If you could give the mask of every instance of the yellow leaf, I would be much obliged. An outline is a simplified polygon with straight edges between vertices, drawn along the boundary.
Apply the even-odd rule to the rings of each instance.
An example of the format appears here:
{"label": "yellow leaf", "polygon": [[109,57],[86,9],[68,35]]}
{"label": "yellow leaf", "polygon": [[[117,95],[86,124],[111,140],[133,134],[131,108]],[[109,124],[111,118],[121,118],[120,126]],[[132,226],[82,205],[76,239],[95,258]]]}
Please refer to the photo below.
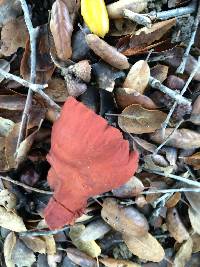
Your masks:
{"label": "yellow leaf", "polygon": [[104,0],[81,0],[81,13],[83,17],[85,22],[91,31],[92,32],[101,37],[104,37],[107,32],[108,34],[109,28],[109,22],[107,10],[105,5]]}

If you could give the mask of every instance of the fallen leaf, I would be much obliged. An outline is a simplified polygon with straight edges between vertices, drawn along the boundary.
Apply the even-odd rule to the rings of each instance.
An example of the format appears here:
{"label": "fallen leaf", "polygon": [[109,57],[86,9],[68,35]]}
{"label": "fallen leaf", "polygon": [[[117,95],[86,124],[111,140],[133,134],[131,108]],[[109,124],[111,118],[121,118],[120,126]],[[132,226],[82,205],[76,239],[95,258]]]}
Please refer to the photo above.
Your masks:
{"label": "fallen leaf", "polygon": [[19,95],[0,95],[0,109],[4,109],[18,111],[23,111],[24,109],[26,98],[26,97]]}
{"label": "fallen leaf", "polygon": [[183,243],[180,248],[176,254],[172,267],[185,267],[187,262],[191,257],[192,256],[192,252],[193,242],[191,238],[187,238],[189,239]]}
{"label": "fallen leaf", "polygon": [[21,239],[19,240],[23,241],[24,244],[30,249],[34,252],[36,253],[37,252],[41,254],[45,254],[46,252],[46,245],[44,240],[41,239],[43,238],[37,237],[31,237],[27,236],[23,236],[19,238]]}
{"label": "fallen leaf", "polygon": [[56,49],[57,55],[61,60],[66,60],[70,58],[72,54],[71,42],[71,38],[73,29],[73,25],[72,25],[68,9],[66,4],[61,0],[56,0],[53,5],[52,8],[51,14],[50,27],[53,37]]}
{"label": "fallen leaf", "polygon": [[67,72],[79,79],[87,83],[89,83],[91,79],[91,66],[88,60],[82,60],[75,64],[70,66],[67,68]]}
{"label": "fallen leaf", "polygon": [[[182,128],[184,129],[179,129],[175,131],[169,140],[166,144],[168,146],[185,149],[199,148],[200,146],[200,134],[197,132],[187,129]],[[161,130],[158,130],[154,133],[150,135],[151,140],[159,144],[163,143],[166,139],[174,130],[174,128],[167,128],[166,130],[165,128],[165,133],[163,137],[162,132]]]}
{"label": "fallen leaf", "polygon": [[16,195],[9,191],[10,190],[5,189],[1,191],[0,192],[0,205],[4,207],[7,211],[11,211],[11,210],[15,209],[17,202]]}
{"label": "fallen leaf", "polygon": [[[45,219],[50,228],[59,228],[66,224],[73,223],[75,219],[81,215],[85,209],[89,197],[111,190],[120,186],[128,180],[134,173],[137,168],[138,152],[129,153],[129,146],[127,141],[123,141],[121,133],[116,129],[110,126],[106,126],[107,122],[101,117],[97,115],[91,110],[71,97],[69,97],[66,102],[61,112],[60,118],[56,122],[53,127],[50,152],[47,157],[49,162],[52,166],[48,174],[48,181],[51,187],[55,190],[54,197],[50,201],[45,211]],[[66,173],[69,173],[67,180]],[[58,180],[61,186],[58,186]],[[77,159],[74,162],[73,158]],[[120,163],[120,170],[118,167]]]}
{"label": "fallen leaf", "polygon": [[153,132],[161,127],[161,125],[165,120],[167,115],[164,113],[160,111],[156,110],[149,110],[144,108],[139,105],[131,105],[127,107],[126,107],[119,116],[118,118],[118,122],[119,126],[123,131],[136,134],[149,133]]}
{"label": "fallen leaf", "polygon": [[21,5],[18,1],[8,0],[1,0],[0,7],[0,27],[1,27],[10,21],[13,20],[20,15],[21,15],[22,10]]}
{"label": "fallen leaf", "polygon": [[165,205],[167,208],[171,208],[176,206],[181,199],[181,193],[179,192],[174,193],[168,200],[167,200]]}
{"label": "fallen leaf", "polygon": [[192,165],[195,170],[199,170],[200,168],[200,152],[198,152],[188,157],[184,157],[184,162],[189,165]]}
{"label": "fallen leaf", "polygon": [[193,246],[192,251],[194,253],[196,253],[200,251],[200,235],[196,233],[192,234],[191,237],[193,242]]}
{"label": "fallen leaf", "polygon": [[27,267],[31,267],[32,265],[36,260],[36,258],[32,250],[31,250],[27,247],[26,247],[24,243],[18,239],[19,240],[17,240],[12,252],[12,257],[13,261],[17,267],[22,267],[26,266]]}
{"label": "fallen leaf", "polygon": [[158,108],[156,104],[147,96],[141,94],[137,91],[132,89],[126,88],[116,88],[115,91],[115,97],[117,104],[120,108],[124,109],[129,106],[133,104],[138,104],[147,109],[156,109]]}
{"label": "fallen leaf", "polygon": [[130,178],[130,180],[120,187],[116,189],[113,189],[112,192],[114,196],[122,198],[126,198],[133,197],[138,195],[144,190],[144,186],[143,183],[136,177],[134,176]]}
{"label": "fallen leaf", "polygon": [[126,91],[126,93],[130,94],[132,93],[132,89],[134,89],[134,91],[138,91],[141,94],[143,94],[148,84],[150,76],[150,69],[148,64],[147,61],[141,60],[139,60],[132,66],[123,84],[124,89],[125,88],[129,88]]}
{"label": "fallen leaf", "polygon": [[159,64],[157,64],[157,65],[151,68],[150,70],[151,76],[158,80],[162,83],[166,80],[168,72],[169,67],[165,65]]}
{"label": "fallen leaf", "polygon": [[1,171],[5,171],[9,169],[8,163],[7,162],[5,152],[5,139],[4,137],[0,137],[0,169]]}
{"label": "fallen leaf", "polygon": [[109,18],[114,19],[119,18],[123,18],[123,11],[124,9],[128,9],[136,13],[139,13],[143,11],[147,6],[147,0],[119,0],[111,4],[107,5],[107,9],[109,17]]}
{"label": "fallen leaf", "polygon": [[118,231],[124,234],[138,236],[143,236],[148,232],[149,226],[147,221],[143,214],[141,213],[136,209],[132,207],[124,207],[118,204],[116,200],[113,198],[107,198],[103,203],[103,207],[101,211],[101,215],[104,220],[113,228],[117,231]]}
{"label": "fallen leaf", "polygon": [[[42,84],[46,84],[50,79],[55,69],[55,66],[52,60],[50,53],[49,37],[48,32],[48,28],[47,24],[43,24],[45,25],[38,26],[38,33],[36,41],[36,76],[35,83]],[[30,78],[30,68],[31,70],[30,61],[30,40],[28,39],[26,43],[25,49],[21,62],[20,69],[20,73],[25,80],[29,80]]]}
{"label": "fallen leaf", "polygon": [[13,128],[15,123],[11,120],[0,117],[0,136],[6,137],[12,129]]}
{"label": "fallen leaf", "polygon": [[88,255],[94,258],[99,256],[101,254],[101,250],[100,248],[94,240],[88,241],[82,241],[80,237],[81,237],[81,235],[85,229],[85,227],[82,223],[82,225],[77,225],[70,228],[70,230],[69,235],[71,239],[73,244],[81,251],[86,253]]}
{"label": "fallen leaf", "polygon": [[125,242],[127,246],[132,253],[140,258],[140,259],[148,261],[158,262],[162,261],[165,255],[164,249],[162,247],[158,241],[149,233],[146,234],[146,235],[138,237],[135,237],[129,234],[123,234],[123,239]]}
{"label": "fallen leaf", "polygon": [[0,206],[0,226],[10,230],[12,231],[19,232],[26,231],[26,228],[23,221],[21,217],[20,217],[15,213],[12,211],[7,211],[4,207]]}
{"label": "fallen leaf", "polygon": [[[200,195],[199,193],[191,192],[185,192],[185,195],[190,204],[194,211],[195,210],[198,214],[200,210]],[[192,188],[193,188],[195,187],[189,186],[187,187]]]}
{"label": "fallen leaf", "polygon": [[190,222],[194,231],[199,234],[200,234],[200,213],[196,212],[192,207],[189,207],[188,211]]}
{"label": "fallen leaf", "polygon": [[[0,59],[0,68],[7,72],[11,71],[10,70],[10,63],[7,61],[3,59]],[[2,75],[0,75],[0,83],[6,78]],[[1,54],[1,50],[0,52]]]}
{"label": "fallen leaf", "polygon": [[193,123],[197,125],[200,125],[200,96],[198,96],[194,102],[193,105],[191,115],[189,120]]}
{"label": "fallen leaf", "polygon": [[90,257],[86,254],[82,252],[77,249],[70,248],[66,248],[68,249],[66,250],[68,258],[76,264],[77,264],[82,267],[97,267],[96,260],[94,260],[94,259]]}
{"label": "fallen leaf", "polygon": [[[131,34],[130,37],[129,42],[127,47],[122,50],[124,51],[122,51],[124,55],[129,56],[133,55],[139,52],[140,51],[144,50],[144,48],[158,40],[160,40],[163,35],[176,24],[176,19],[174,18],[172,19],[159,22],[153,24],[151,28],[144,27],[138,30],[133,36]],[[121,50],[118,45],[118,50],[119,48],[121,52]]]}
{"label": "fallen leaf", "polygon": [[[82,0],[81,3],[81,16],[82,14],[84,20],[91,32],[101,37],[104,37],[107,32],[108,34],[109,28],[109,22],[108,15],[104,0],[98,0],[94,1],[86,0]],[[95,11],[99,10],[98,11],[98,12]]]}
{"label": "fallen leaf", "polygon": [[16,243],[16,238],[15,233],[11,232],[7,235],[7,236],[4,242],[4,256],[5,262],[7,267],[15,267],[15,263],[13,261],[12,256],[12,252],[14,247]]}
{"label": "fallen leaf", "polygon": [[7,24],[3,26],[1,33],[1,46],[0,53],[1,53],[5,56],[9,56],[16,52],[19,47],[21,47],[25,48],[26,40],[28,33],[25,22],[23,17],[20,17],[16,19],[8,22]]}
{"label": "fallen leaf", "polygon": [[189,234],[181,220],[177,211],[176,208],[170,208],[167,213],[166,222],[168,230],[172,236],[177,242],[181,243],[189,238]]}
{"label": "fallen leaf", "polygon": [[88,224],[81,234],[80,237],[81,240],[84,241],[90,241],[95,240],[101,238],[107,233],[111,230],[110,226],[107,224],[102,220],[97,220]]}
{"label": "fallen leaf", "polygon": [[119,19],[115,19],[111,21],[113,22],[110,26],[109,35],[112,36],[126,36],[130,34],[134,34],[135,33],[137,28],[137,24],[131,21],[126,19],[121,18]]}
{"label": "fallen leaf", "polygon": [[44,91],[50,98],[56,102],[65,102],[69,94],[66,87],[64,80],[60,78],[54,78],[50,80],[49,79],[48,86]]}
{"label": "fallen leaf", "polygon": [[105,258],[98,260],[105,265],[107,267],[140,267],[142,266],[131,261],[125,260],[116,259],[110,258]]}
{"label": "fallen leaf", "polygon": [[56,245],[55,240],[53,235],[49,235],[47,236],[43,236],[42,239],[45,240],[46,246],[46,252],[48,255],[52,255],[56,254]]}
{"label": "fallen leaf", "polygon": [[89,34],[85,36],[88,45],[92,51],[106,62],[112,66],[118,69],[128,69],[129,67],[129,65],[127,57],[122,54],[119,52],[118,52],[116,48],[110,45],[103,40],[98,37],[97,35],[93,34]]}

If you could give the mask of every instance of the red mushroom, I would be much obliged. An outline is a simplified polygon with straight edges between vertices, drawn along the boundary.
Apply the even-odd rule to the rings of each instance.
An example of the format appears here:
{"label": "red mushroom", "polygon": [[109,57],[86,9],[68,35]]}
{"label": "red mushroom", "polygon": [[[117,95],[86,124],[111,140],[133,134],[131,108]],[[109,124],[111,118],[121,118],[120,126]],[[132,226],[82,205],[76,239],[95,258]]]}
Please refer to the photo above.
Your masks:
{"label": "red mushroom", "polygon": [[45,210],[45,218],[48,225],[51,229],[59,228],[66,224],[73,224],[74,220],[81,215],[86,207],[88,198],[102,193],[118,187],[127,182],[137,169],[138,163],[138,152],[129,152],[129,143],[123,139],[121,132],[117,129],[108,125],[106,120],[96,114],[84,105],[70,96],[65,103],[62,109],[60,118],[53,125],[51,141],[51,148],[47,158],[48,161],[51,165],[48,175],[48,181],[50,186],[54,191],[54,195],[50,200]]}

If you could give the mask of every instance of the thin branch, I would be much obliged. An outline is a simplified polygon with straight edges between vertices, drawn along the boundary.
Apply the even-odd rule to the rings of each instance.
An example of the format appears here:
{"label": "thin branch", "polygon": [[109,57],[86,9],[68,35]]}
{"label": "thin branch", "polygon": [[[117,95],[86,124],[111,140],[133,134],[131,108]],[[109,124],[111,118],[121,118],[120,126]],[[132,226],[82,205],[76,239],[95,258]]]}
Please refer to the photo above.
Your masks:
{"label": "thin branch", "polygon": [[200,188],[181,188],[177,189],[161,189],[153,190],[142,192],[139,194],[147,195],[161,193],[168,193],[183,192],[189,192],[200,193]]}
{"label": "thin branch", "polygon": [[22,188],[27,189],[38,193],[51,195],[54,193],[50,191],[41,190],[27,185],[18,181],[16,181],[12,179],[9,177],[0,176],[0,179],[11,182],[12,183],[19,186],[24,187]]}
{"label": "thin branch", "polygon": [[123,16],[128,19],[135,22],[140,25],[142,25],[149,28],[151,27],[151,20],[148,16],[136,13],[128,9],[124,9],[123,12]]}
{"label": "thin branch", "polygon": [[[31,52],[30,57],[31,61],[30,80],[31,83],[35,83],[36,75],[36,41],[38,33],[38,28],[33,28],[27,4],[25,0],[20,0],[22,8],[24,13],[24,17],[27,28],[29,32],[30,40],[30,48]],[[33,91],[29,88],[27,97],[25,105],[20,126],[19,134],[16,148],[16,152],[20,144],[24,138],[25,128],[26,130],[29,118],[30,111],[32,104]]]}
{"label": "thin branch", "polygon": [[148,169],[144,169],[144,170],[149,172],[155,174],[170,178],[176,180],[180,181],[189,185],[197,187],[200,187],[200,183],[196,181],[191,180],[183,177],[172,174],[167,174],[157,171]]}
{"label": "thin branch", "polygon": [[161,91],[162,92],[168,95],[172,98],[177,101],[178,104],[191,105],[191,101],[190,101],[175,91],[165,86],[158,80],[151,76],[150,75],[149,84],[150,86]]}
{"label": "thin branch", "polygon": [[64,231],[70,228],[70,226],[66,226],[60,229],[52,230],[48,231],[42,230],[33,231],[33,230],[21,232],[17,234],[20,236],[27,236],[31,237],[38,236],[45,236],[54,235]]}
{"label": "thin branch", "polygon": [[48,87],[48,84],[41,85],[39,84],[35,84],[27,81],[17,76],[7,72],[4,70],[0,68],[0,74],[6,78],[6,79],[13,80],[19,83],[25,87],[29,87],[32,90],[38,92],[40,90],[42,90]]}
{"label": "thin branch", "polygon": [[192,32],[189,43],[186,50],[185,50],[181,63],[176,71],[176,73],[180,73],[180,74],[184,73],[185,68],[186,64],[191,48],[194,43],[196,34],[198,27],[200,19],[200,1],[199,3],[198,10],[196,15],[192,29]]}
{"label": "thin branch", "polygon": [[[180,96],[184,96],[183,95],[186,91],[190,83],[194,77],[196,73],[200,67],[200,56],[196,65],[196,66],[191,73],[180,94]],[[162,125],[162,129],[164,132],[166,128],[175,109],[177,105],[178,104],[179,104],[177,100],[176,100],[173,105],[169,112],[167,117],[163,124]]]}
{"label": "thin branch", "polygon": [[154,19],[166,20],[172,18],[181,16],[186,15],[188,15],[195,12],[196,10],[196,1],[193,1],[191,4],[185,7],[178,8],[169,10],[155,13],[157,12],[152,12],[148,14],[144,14],[147,15],[153,20]]}

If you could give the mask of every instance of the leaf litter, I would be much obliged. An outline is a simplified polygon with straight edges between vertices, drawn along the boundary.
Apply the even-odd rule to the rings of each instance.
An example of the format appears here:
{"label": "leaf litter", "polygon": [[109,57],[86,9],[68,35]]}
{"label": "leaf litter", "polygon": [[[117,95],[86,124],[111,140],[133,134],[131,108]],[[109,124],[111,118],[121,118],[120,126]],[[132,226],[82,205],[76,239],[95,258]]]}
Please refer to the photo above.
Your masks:
{"label": "leaf litter", "polygon": [[199,91],[200,87],[199,33],[200,5],[194,1],[99,0],[95,1],[85,0],[27,1],[1,0],[0,5],[0,88],[0,252],[0,264],[4,267],[42,266],[125,267],[163,266],[188,267],[195,266],[194,261],[200,262],[200,204],[199,197],[200,109]]}

